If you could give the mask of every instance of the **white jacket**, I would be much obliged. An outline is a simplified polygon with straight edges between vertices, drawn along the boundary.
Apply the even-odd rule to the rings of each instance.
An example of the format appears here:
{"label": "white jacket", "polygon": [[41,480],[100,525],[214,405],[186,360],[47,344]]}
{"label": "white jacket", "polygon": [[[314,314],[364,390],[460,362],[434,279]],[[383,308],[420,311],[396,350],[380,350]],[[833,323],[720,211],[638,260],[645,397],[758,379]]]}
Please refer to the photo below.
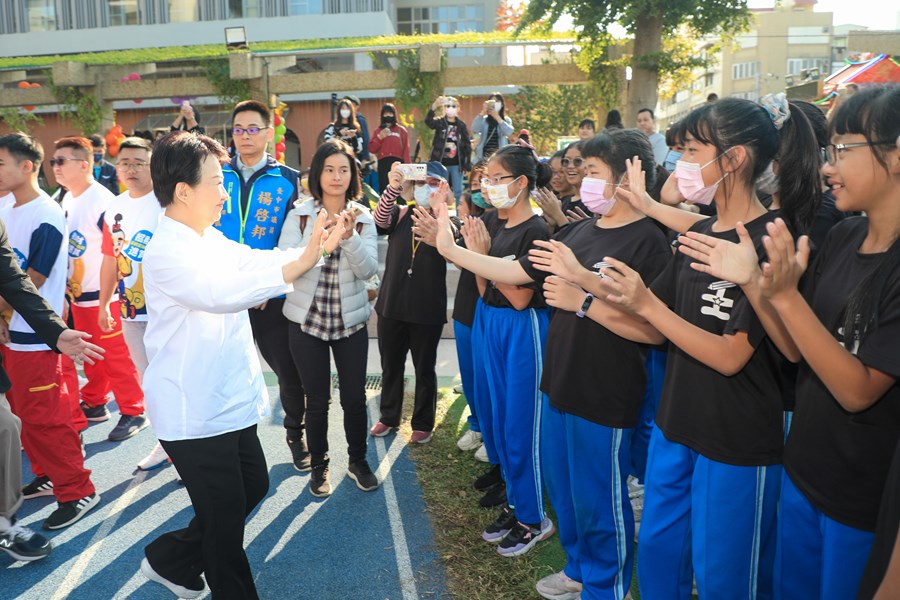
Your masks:
{"label": "white jacket", "polygon": [[[349,328],[367,321],[372,311],[368,298],[366,283],[378,270],[377,245],[377,235],[374,220],[368,208],[361,204],[353,202],[349,204],[360,208],[363,212],[356,220],[357,227],[350,238],[340,242],[341,252],[339,274],[342,319],[345,327]],[[293,208],[286,217],[278,244],[279,249],[297,248],[306,246],[314,228],[317,212],[315,200],[311,198]],[[322,261],[293,282],[294,291],[287,294],[283,312],[290,321],[300,324],[305,323],[308,311],[313,301],[320,277]],[[301,217],[305,217],[305,226],[301,232]]]}

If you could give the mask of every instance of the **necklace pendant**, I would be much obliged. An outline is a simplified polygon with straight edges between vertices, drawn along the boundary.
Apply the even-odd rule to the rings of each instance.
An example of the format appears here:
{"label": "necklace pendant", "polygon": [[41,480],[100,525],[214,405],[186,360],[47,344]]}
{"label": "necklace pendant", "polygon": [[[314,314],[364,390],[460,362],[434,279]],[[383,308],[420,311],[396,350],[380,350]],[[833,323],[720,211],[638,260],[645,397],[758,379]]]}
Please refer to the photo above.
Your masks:
{"label": "necklace pendant", "polygon": [[412,276],[413,272],[413,270],[411,266],[407,271],[407,275],[410,277]]}

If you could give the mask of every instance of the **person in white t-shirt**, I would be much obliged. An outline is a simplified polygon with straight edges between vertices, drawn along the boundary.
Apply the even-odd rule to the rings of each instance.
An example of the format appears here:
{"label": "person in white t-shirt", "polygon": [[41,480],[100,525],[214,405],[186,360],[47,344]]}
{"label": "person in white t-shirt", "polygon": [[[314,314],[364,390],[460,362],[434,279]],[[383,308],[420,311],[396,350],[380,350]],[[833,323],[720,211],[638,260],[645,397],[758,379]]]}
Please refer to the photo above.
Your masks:
{"label": "person in white t-shirt", "polygon": [[324,233],[328,213],[320,212],[307,247],[282,251],[254,249],[228,239],[214,227],[229,196],[223,185],[222,163],[229,158],[224,148],[210,137],[177,131],[158,140],[151,158],[151,175],[156,195],[165,212],[142,261],[149,320],[144,338],[149,364],[144,376],[148,414],[159,439],[183,479],[196,514],[186,528],[162,535],[147,546],[140,572],[182,598],[195,598],[204,592],[203,573],[214,597],[258,599],[243,543],[245,519],[268,492],[268,469],[256,431],[259,420],[270,413],[270,405],[246,309],[293,290],[292,283],[337,247],[345,230],[353,227],[354,217],[345,211],[338,216],[326,240]]}
{"label": "person in white t-shirt", "polygon": [[[16,552],[26,560],[34,560],[49,552],[49,546],[30,542],[34,537],[15,542],[7,526],[22,500],[42,496],[55,496],[59,506],[42,525],[46,529],[59,529],[72,524],[99,503],[100,499],[85,467],[78,432],[72,416],[73,407],[62,373],[62,357],[55,350],[63,348],[61,336],[54,346],[47,344],[55,336],[48,324],[35,320],[26,303],[24,312],[14,311],[8,326],[0,326],[2,365],[0,375],[0,439],[5,440],[0,464],[0,535],[1,547],[8,550],[10,539],[25,552]],[[56,335],[66,327],[58,317],[63,314],[66,274],[66,226],[62,210],[37,186],[37,176],[43,157],[43,148],[32,138],[20,132],[0,137],[0,189],[13,192],[15,203],[0,209],[0,219],[7,226],[8,246],[4,259],[3,283],[10,283],[24,271],[55,315],[42,311],[45,316],[56,323]],[[22,489],[19,442],[6,446],[12,414],[21,419],[21,441],[36,478]],[[7,299],[0,299],[0,313],[10,308]],[[6,259],[9,248],[18,265]],[[11,293],[9,303],[23,303]],[[7,468],[7,460],[15,461],[11,473]],[[11,383],[7,394],[8,406],[2,393]],[[5,381],[4,369],[10,373],[10,381]]]}
{"label": "person in white t-shirt", "polygon": [[[143,269],[143,256],[158,225],[163,210],[154,193],[150,172],[151,144],[143,138],[131,137],[121,142],[116,164],[118,179],[128,189],[111,201],[105,213],[103,231],[100,289],[97,326],[107,335],[115,330],[116,322],[120,320],[124,339],[141,380],[148,363],[143,339],[147,324],[147,311],[144,288]],[[153,451],[138,463],[138,469],[147,470],[164,465],[169,457],[158,443]]]}
{"label": "person in white t-shirt", "polygon": [[[90,141],[81,137],[67,137],[57,141],[52,163],[55,179],[69,191],[62,202],[69,232],[69,290],[73,320],[77,328],[92,334],[100,346],[107,350],[104,362],[97,365],[85,365],[84,369],[88,382],[81,390],[81,406],[88,421],[107,421],[110,416],[107,406],[110,390],[114,393],[120,414],[119,422],[107,436],[112,441],[122,441],[131,437],[147,426],[148,422],[144,414],[144,395],[139,382],[137,371],[123,336],[118,311],[114,317],[115,327],[107,333],[98,328],[99,301],[102,257],[102,232],[105,211],[115,196],[92,178],[92,147]],[[112,300],[118,300],[114,293]]]}

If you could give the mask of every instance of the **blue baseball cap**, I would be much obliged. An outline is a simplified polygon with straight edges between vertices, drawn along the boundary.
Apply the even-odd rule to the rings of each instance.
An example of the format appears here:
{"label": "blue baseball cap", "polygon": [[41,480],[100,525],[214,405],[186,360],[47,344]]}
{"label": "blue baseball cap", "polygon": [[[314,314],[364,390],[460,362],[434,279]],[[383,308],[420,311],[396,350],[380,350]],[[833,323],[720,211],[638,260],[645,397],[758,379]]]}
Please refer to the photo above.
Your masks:
{"label": "blue baseball cap", "polygon": [[436,161],[432,161],[427,163],[427,176],[430,177],[439,178],[445,181],[449,181],[449,173],[446,167],[441,163]]}

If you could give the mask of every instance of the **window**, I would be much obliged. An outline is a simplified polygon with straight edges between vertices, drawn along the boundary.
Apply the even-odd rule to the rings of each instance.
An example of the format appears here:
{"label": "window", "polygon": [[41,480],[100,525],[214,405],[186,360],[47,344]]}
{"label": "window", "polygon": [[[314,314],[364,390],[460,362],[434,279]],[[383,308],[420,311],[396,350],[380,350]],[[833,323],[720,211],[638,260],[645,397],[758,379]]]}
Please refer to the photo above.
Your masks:
{"label": "window", "polygon": [[175,23],[178,22],[194,22],[199,20],[199,0],[169,0],[169,22]]}
{"label": "window", "polygon": [[738,93],[732,93],[730,97],[744,99],[752,101],[758,101],[759,97],[758,92],[742,92]]}
{"label": "window", "polygon": [[714,84],[714,73],[706,73],[704,76],[704,83],[705,87],[712,87]]}
{"label": "window", "polygon": [[29,31],[52,31],[56,30],[56,13],[54,0],[27,0],[27,9],[29,25]]}
{"label": "window", "polygon": [[138,24],[138,11],[137,0],[108,0],[109,18],[109,25],[113,26],[134,25]]}
{"label": "window", "polygon": [[324,9],[323,4],[323,0],[289,0],[288,9],[288,15],[322,14]]}
{"label": "window", "polygon": [[732,65],[732,79],[735,80],[754,78],[758,72],[758,63],[754,61],[752,62],[741,63]]}
{"label": "window", "polygon": [[446,5],[427,8],[403,8],[397,9],[397,30],[399,34],[408,35],[422,33],[454,33],[460,31],[486,31],[483,19],[484,9],[482,5]]}
{"label": "window", "polygon": [[787,66],[786,75],[799,75],[803,70],[807,70],[813,68],[820,68],[822,73],[827,74],[828,69],[824,67],[831,61],[828,59],[806,58],[787,59]]}
{"label": "window", "polygon": [[257,18],[263,16],[261,0],[228,0],[228,5],[227,10],[228,18]]}

